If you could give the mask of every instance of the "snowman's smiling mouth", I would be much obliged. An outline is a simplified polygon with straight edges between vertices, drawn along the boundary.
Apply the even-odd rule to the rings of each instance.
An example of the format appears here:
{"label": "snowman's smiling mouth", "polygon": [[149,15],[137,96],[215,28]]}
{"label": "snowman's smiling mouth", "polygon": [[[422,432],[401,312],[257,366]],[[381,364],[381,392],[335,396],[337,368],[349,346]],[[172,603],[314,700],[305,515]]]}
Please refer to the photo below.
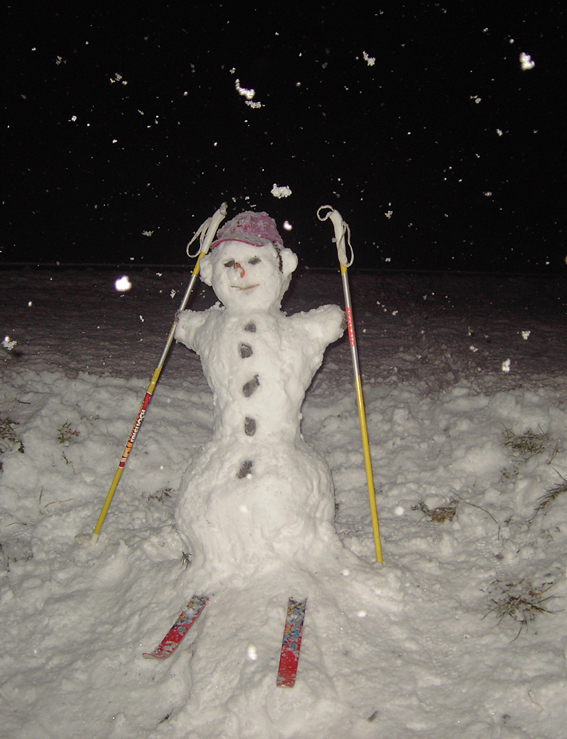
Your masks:
{"label": "snowman's smiling mouth", "polygon": [[232,288],[237,289],[241,291],[245,291],[253,289],[259,286],[259,283],[258,283],[251,285],[242,287],[242,286],[235,285],[231,285]]}

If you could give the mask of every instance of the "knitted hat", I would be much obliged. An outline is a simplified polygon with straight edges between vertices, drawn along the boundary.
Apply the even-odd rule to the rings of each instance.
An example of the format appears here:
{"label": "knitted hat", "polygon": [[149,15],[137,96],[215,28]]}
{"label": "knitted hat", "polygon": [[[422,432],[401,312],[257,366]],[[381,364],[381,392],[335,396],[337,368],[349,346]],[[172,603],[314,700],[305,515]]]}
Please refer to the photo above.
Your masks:
{"label": "knitted hat", "polygon": [[246,211],[236,216],[220,228],[217,234],[217,238],[210,247],[212,249],[220,243],[224,241],[238,241],[256,246],[264,246],[268,244],[272,244],[277,247],[283,248],[283,241],[277,230],[276,222],[267,213],[263,212],[256,213],[251,211]]}

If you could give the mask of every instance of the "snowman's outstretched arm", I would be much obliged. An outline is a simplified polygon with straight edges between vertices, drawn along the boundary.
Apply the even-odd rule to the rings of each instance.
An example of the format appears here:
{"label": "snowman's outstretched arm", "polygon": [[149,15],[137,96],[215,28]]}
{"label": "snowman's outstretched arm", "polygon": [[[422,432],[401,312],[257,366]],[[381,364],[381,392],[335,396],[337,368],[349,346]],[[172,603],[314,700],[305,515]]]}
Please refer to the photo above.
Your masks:
{"label": "snowman's outstretched arm", "polygon": [[314,346],[315,351],[324,350],[327,346],[340,338],[343,334],[346,327],[345,313],[338,305],[325,305],[305,313],[296,314],[290,318],[299,329],[307,333]]}
{"label": "snowman's outstretched arm", "polygon": [[210,309],[206,311],[194,311],[190,310],[180,311],[177,317],[177,325],[175,331],[175,340],[184,344],[189,348],[196,352],[195,340],[197,332],[206,324],[210,314]]}

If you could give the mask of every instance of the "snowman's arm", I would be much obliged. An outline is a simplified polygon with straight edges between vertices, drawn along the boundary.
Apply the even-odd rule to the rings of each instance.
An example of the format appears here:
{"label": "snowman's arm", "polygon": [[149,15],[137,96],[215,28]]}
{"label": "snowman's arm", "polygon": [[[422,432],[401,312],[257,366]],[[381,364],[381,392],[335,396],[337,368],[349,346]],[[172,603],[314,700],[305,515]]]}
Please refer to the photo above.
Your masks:
{"label": "snowman's arm", "polygon": [[197,335],[199,331],[207,322],[210,315],[208,311],[198,311],[186,310],[179,312],[176,319],[177,324],[174,336],[177,341],[182,343],[194,351],[197,351],[196,345]]}
{"label": "snowman's arm", "polygon": [[337,305],[326,305],[312,310],[308,312],[296,314],[290,318],[297,328],[308,334],[311,340],[318,350],[322,350],[331,343],[337,340],[343,335],[346,325],[345,315],[343,310]]}

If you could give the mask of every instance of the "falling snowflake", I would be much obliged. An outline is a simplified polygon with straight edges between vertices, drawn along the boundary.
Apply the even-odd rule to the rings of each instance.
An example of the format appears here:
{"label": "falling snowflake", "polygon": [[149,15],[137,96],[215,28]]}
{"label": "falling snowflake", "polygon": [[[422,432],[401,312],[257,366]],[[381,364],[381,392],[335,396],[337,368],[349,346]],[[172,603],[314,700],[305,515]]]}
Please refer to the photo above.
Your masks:
{"label": "falling snowflake", "polygon": [[17,342],[16,340],[12,340],[11,341],[10,336],[6,335],[2,342],[2,346],[7,350],[10,351],[16,346]]}
{"label": "falling snowflake", "polygon": [[122,277],[117,279],[114,284],[115,288],[118,292],[123,292],[127,291],[131,289],[132,285],[127,275]]}
{"label": "falling snowflake", "polygon": [[115,73],[115,74],[114,78],[110,78],[110,81],[112,85],[116,82],[121,82],[122,85],[127,85],[128,83],[127,81],[123,79],[122,75],[118,74],[120,73]]}
{"label": "falling snowflake", "polygon": [[533,69],[535,65],[530,55],[526,54],[523,51],[519,56],[520,65],[523,71]]}
{"label": "falling snowflake", "polygon": [[153,235],[154,231],[143,230],[142,233],[143,236],[150,237]]}
{"label": "falling snowflake", "polygon": [[366,51],[363,52],[363,57],[366,62],[368,66],[374,66],[376,61],[375,57],[372,57],[368,55]]}
{"label": "falling snowflake", "polygon": [[509,373],[511,368],[511,361],[510,359],[506,359],[506,360],[502,362],[501,368],[503,373]]}
{"label": "falling snowflake", "polygon": [[291,189],[287,186],[278,186],[275,182],[270,193],[277,198],[282,198],[289,197],[292,193]]}
{"label": "falling snowflake", "polygon": [[235,88],[238,93],[245,98],[245,103],[250,107],[254,108],[258,108],[263,107],[262,104],[256,101],[253,101],[256,93],[254,89],[242,87],[238,78],[235,81]]}

